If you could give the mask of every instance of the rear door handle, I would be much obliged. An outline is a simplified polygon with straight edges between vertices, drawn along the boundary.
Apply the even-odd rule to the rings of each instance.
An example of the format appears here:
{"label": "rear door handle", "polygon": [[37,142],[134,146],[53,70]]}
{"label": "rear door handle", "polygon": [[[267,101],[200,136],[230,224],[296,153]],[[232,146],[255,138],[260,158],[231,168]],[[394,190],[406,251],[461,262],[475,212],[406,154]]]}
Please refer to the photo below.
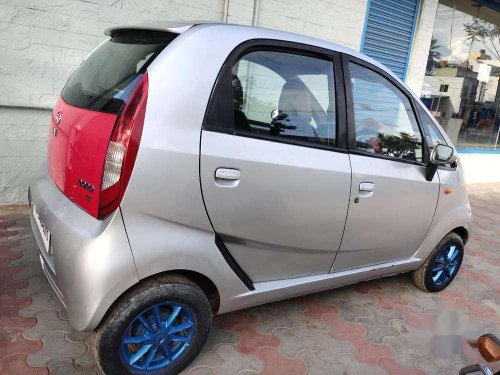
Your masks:
{"label": "rear door handle", "polygon": [[218,186],[225,187],[236,187],[238,184],[241,176],[241,172],[237,169],[229,168],[218,168],[215,172],[215,181]]}
{"label": "rear door handle", "polygon": [[241,175],[240,171],[236,169],[226,168],[219,168],[216,170],[215,177],[216,179],[233,180],[239,180]]}
{"label": "rear door handle", "polygon": [[359,196],[362,197],[370,197],[373,195],[375,188],[375,184],[370,182],[361,182],[359,186]]}

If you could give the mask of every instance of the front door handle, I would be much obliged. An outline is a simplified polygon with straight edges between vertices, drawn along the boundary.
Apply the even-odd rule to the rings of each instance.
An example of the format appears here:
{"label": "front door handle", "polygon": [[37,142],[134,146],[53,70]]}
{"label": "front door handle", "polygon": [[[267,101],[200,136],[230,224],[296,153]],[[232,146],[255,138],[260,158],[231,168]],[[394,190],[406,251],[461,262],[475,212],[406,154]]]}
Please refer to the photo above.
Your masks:
{"label": "front door handle", "polygon": [[215,177],[216,179],[233,180],[239,180],[241,175],[241,173],[239,170],[230,168],[219,168],[216,170]]}
{"label": "front door handle", "polygon": [[241,173],[238,169],[228,168],[218,168],[215,172],[215,181],[218,186],[225,187],[236,187],[238,184],[240,179]]}
{"label": "front door handle", "polygon": [[373,195],[375,188],[375,184],[370,182],[361,182],[359,186],[359,196],[362,197],[370,197]]}

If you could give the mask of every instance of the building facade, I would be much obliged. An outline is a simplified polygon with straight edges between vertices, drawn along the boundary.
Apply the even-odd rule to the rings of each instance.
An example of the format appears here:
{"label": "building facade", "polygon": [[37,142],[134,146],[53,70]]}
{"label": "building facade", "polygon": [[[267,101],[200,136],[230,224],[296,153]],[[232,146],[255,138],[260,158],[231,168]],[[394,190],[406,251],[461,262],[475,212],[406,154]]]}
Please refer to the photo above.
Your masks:
{"label": "building facade", "polygon": [[[500,147],[498,136],[500,91],[498,80],[500,74],[499,51],[500,9],[496,0],[315,0],[302,1],[296,0],[98,0],[91,2],[72,0],[0,0],[0,204],[25,203],[28,182],[42,165],[45,155],[51,109],[68,77],[86,55],[104,39],[103,31],[113,25],[142,23],[150,21],[173,21],[198,19],[260,26],[295,32],[332,41],[364,52],[388,66],[419,94],[458,147],[465,153],[471,152],[475,163],[484,164],[483,157],[500,158],[500,154],[494,154]],[[486,177],[479,176],[471,180],[491,179],[491,173]]]}
{"label": "building facade", "polygon": [[423,100],[441,124],[457,147],[463,152],[495,152],[499,147],[499,122],[498,113],[500,101],[499,81],[500,73],[500,14],[494,9],[476,4],[471,6],[466,2],[450,1],[440,1],[436,15],[436,20],[428,56],[424,81]]}

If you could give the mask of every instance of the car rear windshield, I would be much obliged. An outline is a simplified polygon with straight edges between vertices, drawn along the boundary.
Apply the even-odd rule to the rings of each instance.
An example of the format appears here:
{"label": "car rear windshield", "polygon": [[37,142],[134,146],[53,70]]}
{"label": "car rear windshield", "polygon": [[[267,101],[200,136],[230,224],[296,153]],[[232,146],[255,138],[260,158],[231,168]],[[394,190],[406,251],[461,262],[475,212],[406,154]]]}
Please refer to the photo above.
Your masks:
{"label": "car rear windshield", "polygon": [[134,30],[120,33],[106,41],[85,60],[73,74],[62,91],[62,96],[65,102],[71,105],[86,109],[114,114],[118,114],[138,81],[138,77],[145,71],[147,67],[158,55],[177,35],[165,32],[145,31]]}

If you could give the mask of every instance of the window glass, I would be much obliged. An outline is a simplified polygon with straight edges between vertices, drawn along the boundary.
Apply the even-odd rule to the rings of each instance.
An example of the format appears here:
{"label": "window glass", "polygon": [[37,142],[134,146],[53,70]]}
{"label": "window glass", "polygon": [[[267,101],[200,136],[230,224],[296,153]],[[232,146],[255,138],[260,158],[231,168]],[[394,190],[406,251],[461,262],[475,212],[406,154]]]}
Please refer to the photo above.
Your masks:
{"label": "window glass", "polygon": [[153,60],[177,35],[147,31],[135,31],[133,32],[122,32],[106,41],[86,59],[82,63],[68,81],[62,92],[63,99],[69,104],[90,110],[118,114],[138,81],[138,77],[142,74]]}
{"label": "window glass", "polygon": [[331,146],[335,144],[335,102],[333,86],[333,65],[331,61],[295,54],[267,51],[255,51],[244,56],[234,65],[232,75],[234,123],[236,129],[264,135],[311,142]]}
{"label": "window glass", "polygon": [[457,147],[473,149],[479,148],[490,149],[500,149],[500,12],[496,12],[493,6],[479,6],[474,2],[447,0],[439,0],[430,47],[428,54],[424,81],[421,93],[421,99],[445,131],[451,142]]}
{"label": "window glass", "polygon": [[373,153],[420,162],[422,161],[422,138],[408,98],[395,86],[389,81],[377,73],[354,63],[350,63],[350,69],[354,107],[354,114],[356,137],[356,146],[358,150]]}
{"label": "window glass", "polygon": [[423,127],[425,127],[428,131],[430,142],[429,146],[434,147],[438,144],[447,144],[443,136],[437,128],[435,124],[428,114],[421,107],[417,105],[418,110],[420,119]]}

